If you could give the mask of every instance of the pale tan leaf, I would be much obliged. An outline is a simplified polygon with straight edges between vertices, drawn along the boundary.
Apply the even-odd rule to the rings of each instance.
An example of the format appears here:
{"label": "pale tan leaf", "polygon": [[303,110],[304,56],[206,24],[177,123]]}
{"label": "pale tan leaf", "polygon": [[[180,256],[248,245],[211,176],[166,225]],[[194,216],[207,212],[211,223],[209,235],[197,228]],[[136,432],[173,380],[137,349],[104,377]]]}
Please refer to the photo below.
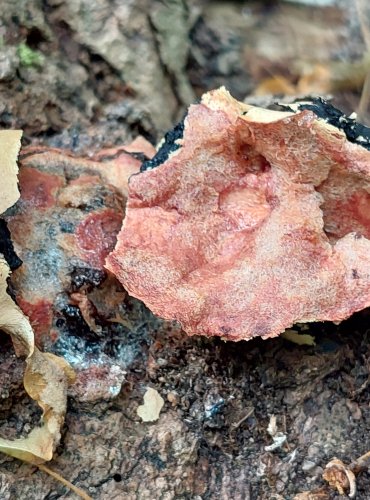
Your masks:
{"label": "pale tan leaf", "polygon": [[158,420],[160,412],[164,404],[164,400],[160,395],[155,389],[148,387],[144,395],[144,404],[139,406],[137,410],[137,415],[141,418],[143,422],[152,422]]}
{"label": "pale tan leaf", "polygon": [[27,392],[39,405],[43,409],[42,426],[34,429],[26,438],[21,438],[13,441],[0,438],[0,451],[17,458],[37,464],[51,459],[55,448],[60,439],[60,429],[63,423],[66,410],[67,392],[68,383],[73,380],[73,372],[69,365],[62,359],[49,353],[43,353],[34,347],[34,342],[32,329],[27,318],[18,307],[6,293],[6,280],[9,274],[9,268],[4,260],[0,260],[0,328],[10,334],[19,352],[27,357],[26,362],[27,364],[24,377],[24,385]]}
{"label": "pale tan leaf", "polygon": [[0,451],[6,454],[19,459],[36,465],[52,459],[53,449],[52,445],[53,441],[53,437],[49,432],[46,426],[33,429],[27,437],[14,440],[15,441],[0,438]]}
{"label": "pale tan leaf", "polygon": [[6,292],[7,288],[7,279],[10,273],[9,268],[5,260],[0,258],[0,329],[11,335],[17,355],[21,355],[28,356],[32,355],[34,348],[34,336],[31,325],[26,317],[20,309]]}
{"label": "pale tan leaf", "polygon": [[18,173],[17,158],[21,145],[20,140],[23,132],[19,130],[0,130],[0,167],[1,179],[0,208],[0,214],[1,214],[16,202],[19,197],[17,174]]}

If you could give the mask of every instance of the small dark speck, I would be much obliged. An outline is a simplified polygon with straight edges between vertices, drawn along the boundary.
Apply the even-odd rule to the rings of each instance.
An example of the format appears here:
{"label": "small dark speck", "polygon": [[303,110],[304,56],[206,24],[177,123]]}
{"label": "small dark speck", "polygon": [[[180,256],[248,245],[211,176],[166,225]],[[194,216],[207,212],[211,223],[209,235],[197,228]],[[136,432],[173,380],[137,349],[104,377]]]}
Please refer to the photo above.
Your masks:
{"label": "small dark speck", "polygon": [[356,269],[352,269],[352,278],[355,279],[359,279],[360,277]]}
{"label": "small dark speck", "polygon": [[115,482],[120,482],[122,481],[122,477],[121,474],[117,473],[113,475],[113,478]]}
{"label": "small dark speck", "polygon": [[354,239],[361,239],[362,238],[362,234],[357,232],[356,232],[354,237],[356,238]]}
{"label": "small dark speck", "polygon": [[61,232],[66,233],[73,233],[74,229],[73,223],[65,221],[61,221],[59,224]]}
{"label": "small dark speck", "polygon": [[230,331],[232,330],[230,327],[222,326],[221,325],[220,329],[223,334],[227,334],[231,332]]}
{"label": "small dark speck", "polygon": [[56,327],[59,328],[63,327],[65,323],[65,320],[62,318],[58,318],[60,319],[57,319],[56,323]]}

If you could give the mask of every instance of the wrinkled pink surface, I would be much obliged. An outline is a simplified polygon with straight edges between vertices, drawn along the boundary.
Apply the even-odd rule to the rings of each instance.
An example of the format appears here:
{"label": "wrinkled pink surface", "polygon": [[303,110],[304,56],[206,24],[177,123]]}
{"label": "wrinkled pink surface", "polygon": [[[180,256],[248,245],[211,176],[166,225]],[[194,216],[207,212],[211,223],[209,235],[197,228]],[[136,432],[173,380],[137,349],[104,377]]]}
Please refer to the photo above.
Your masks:
{"label": "wrinkled pink surface", "polygon": [[144,301],[154,313],[165,318],[178,320],[188,334],[216,335],[232,340],[248,339],[255,336],[273,337],[296,322],[323,321],[340,321],[370,304],[370,152],[346,140],[342,132],[327,125],[310,112],[272,114],[265,124],[258,121],[242,106],[221,90],[207,95],[200,104],[190,108],[180,149],[159,167],[131,178],[126,216],[115,251],[107,258],[107,266],[120,280],[130,294]]}

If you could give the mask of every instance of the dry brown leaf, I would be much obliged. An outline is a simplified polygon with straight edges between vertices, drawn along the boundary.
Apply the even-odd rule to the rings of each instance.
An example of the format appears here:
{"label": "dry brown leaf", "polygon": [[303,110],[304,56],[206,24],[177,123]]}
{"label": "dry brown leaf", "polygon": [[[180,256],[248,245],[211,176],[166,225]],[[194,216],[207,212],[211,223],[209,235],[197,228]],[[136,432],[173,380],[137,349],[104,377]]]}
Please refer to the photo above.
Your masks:
{"label": "dry brown leaf", "polygon": [[316,64],[308,71],[303,73],[300,77],[296,87],[296,94],[302,95],[319,94],[326,94],[333,90],[332,74],[331,70],[327,65],[321,64]]}
{"label": "dry brown leaf", "polygon": [[297,93],[295,85],[292,83],[285,77],[281,75],[276,75],[265,79],[260,82],[253,93],[253,94],[257,96],[270,95],[270,94],[275,95],[294,95]]}
{"label": "dry brown leaf", "polygon": [[17,306],[6,293],[7,284],[6,280],[10,272],[7,263],[1,259],[0,264],[0,328],[11,336],[17,347],[17,352],[27,357],[26,361],[27,365],[24,376],[24,385],[27,392],[39,405],[43,409],[42,426],[33,430],[26,438],[21,438],[14,441],[0,438],[0,451],[22,460],[36,464],[52,459],[53,452],[60,439],[60,428],[63,423],[66,410],[67,390],[68,383],[73,380],[73,371],[64,360],[49,353],[41,353],[34,345],[33,333],[28,320]]}
{"label": "dry brown leaf", "polygon": [[298,61],[290,70],[292,74],[290,78],[277,74],[266,78],[259,82],[253,94],[258,96],[271,95],[303,96],[312,95],[324,95],[339,91],[354,90],[358,90],[363,86],[369,72],[370,62],[370,54],[367,50],[362,58],[354,61],[326,62],[310,64]]}
{"label": "dry brown leaf", "polygon": [[344,495],[348,490],[348,497],[353,499],[356,495],[356,479],[354,474],[352,470],[348,467],[340,460],[334,457],[326,466],[323,475],[323,479],[327,481],[331,487],[337,490],[340,495]]}

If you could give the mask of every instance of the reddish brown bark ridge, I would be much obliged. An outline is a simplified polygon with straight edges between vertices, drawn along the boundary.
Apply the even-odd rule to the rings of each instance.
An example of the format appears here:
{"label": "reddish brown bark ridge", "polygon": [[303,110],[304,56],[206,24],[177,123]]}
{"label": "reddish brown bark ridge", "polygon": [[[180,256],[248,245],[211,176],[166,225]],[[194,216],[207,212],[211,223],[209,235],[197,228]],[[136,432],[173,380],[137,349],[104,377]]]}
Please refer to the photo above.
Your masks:
{"label": "reddish brown bark ridge", "polygon": [[[77,382],[70,390],[73,395],[83,401],[92,401],[117,396],[124,378],[124,358],[116,348],[115,339],[124,338],[127,323],[125,308],[125,293],[118,281],[104,270],[105,259],[115,246],[117,234],[121,228],[126,200],[129,176],[139,172],[143,158],[150,158],[156,150],[140,136],[131,144],[104,150],[91,157],[76,157],[70,151],[30,146],[21,151],[19,176],[20,200],[3,215],[8,227],[0,225],[0,237],[10,231],[13,244],[8,241],[2,242],[12,260],[14,270],[10,278],[10,286],[22,311],[27,315],[34,330],[36,345],[61,355],[73,365],[77,374]],[[20,267],[19,257],[23,262]]]}
{"label": "reddish brown bark ridge", "polygon": [[[192,106],[185,121],[183,138],[176,142],[181,146],[159,167],[131,177],[126,215],[115,251],[107,258],[107,268],[115,273],[130,294],[144,301],[153,312],[165,318],[178,320],[188,334],[216,335],[231,340],[249,339],[256,336],[274,337],[296,322],[339,321],[370,305],[370,152],[360,145],[348,141],[344,132],[307,110],[299,112],[277,112],[252,107],[235,101],[223,88],[205,95],[199,105]],[[357,137],[358,141],[367,142],[365,137]]]}

